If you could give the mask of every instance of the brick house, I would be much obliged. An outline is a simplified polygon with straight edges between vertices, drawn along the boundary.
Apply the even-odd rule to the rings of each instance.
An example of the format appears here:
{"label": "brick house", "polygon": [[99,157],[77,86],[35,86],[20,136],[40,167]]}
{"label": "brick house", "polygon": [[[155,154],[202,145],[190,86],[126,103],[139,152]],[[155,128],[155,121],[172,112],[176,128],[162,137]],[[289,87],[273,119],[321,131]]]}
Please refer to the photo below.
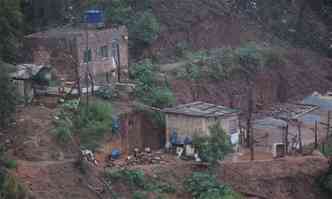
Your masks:
{"label": "brick house", "polygon": [[126,27],[122,26],[116,28],[94,29],[87,29],[76,27],[65,27],[53,29],[43,32],[39,32],[29,35],[24,38],[24,47],[27,54],[27,62],[40,65],[48,65],[52,66],[54,73],[54,79],[58,81],[75,83],[81,87],[85,86],[86,71],[88,70],[91,75],[90,80],[92,79],[95,85],[101,85],[113,82],[119,82],[128,78],[128,32]]}

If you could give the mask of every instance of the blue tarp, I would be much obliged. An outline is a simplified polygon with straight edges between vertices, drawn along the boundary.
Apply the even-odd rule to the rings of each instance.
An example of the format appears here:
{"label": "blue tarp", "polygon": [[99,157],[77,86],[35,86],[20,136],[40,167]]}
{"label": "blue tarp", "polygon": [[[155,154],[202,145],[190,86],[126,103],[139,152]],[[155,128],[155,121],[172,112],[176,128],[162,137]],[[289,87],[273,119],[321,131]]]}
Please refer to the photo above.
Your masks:
{"label": "blue tarp", "polygon": [[321,119],[319,115],[311,114],[307,114],[303,116],[302,116],[299,118],[303,123],[308,124],[315,124],[315,120],[316,121],[319,123]]}
{"label": "blue tarp", "polygon": [[303,103],[308,104],[315,105],[320,107],[320,109],[328,111],[332,111],[332,100],[322,98],[319,96],[310,96],[306,97],[303,101]]}

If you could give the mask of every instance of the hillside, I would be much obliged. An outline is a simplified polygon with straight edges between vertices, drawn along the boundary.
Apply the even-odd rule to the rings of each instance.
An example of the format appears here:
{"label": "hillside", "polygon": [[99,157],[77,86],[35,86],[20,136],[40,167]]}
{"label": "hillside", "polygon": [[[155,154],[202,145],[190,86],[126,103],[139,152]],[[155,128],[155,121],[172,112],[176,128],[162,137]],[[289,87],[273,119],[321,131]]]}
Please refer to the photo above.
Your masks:
{"label": "hillside", "polygon": [[276,2],[271,0],[239,1],[231,0],[227,1],[191,0],[178,1],[154,0],[153,3],[153,11],[157,16],[161,24],[161,31],[159,36],[156,41],[152,43],[150,51],[158,55],[174,55],[174,49],[179,45],[184,45],[195,50],[231,46],[235,47],[247,42],[252,41],[280,46],[292,46],[304,48],[310,48],[320,52],[327,52],[330,44],[329,25],[322,16],[323,13],[318,1],[300,1],[302,0],[288,1],[284,0]]}
{"label": "hillside", "polygon": [[[243,4],[238,1],[212,1],[202,0],[194,1],[190,0],[178,1],[154,0],[153,5],[153,10],[161,25],[161,30],[159,36],[144,52],[145,57],[151,57],[161,64],[173,63],[177,65],[187,61],[180,56],[189,52],[229,47],[236,48],[252,43],[270,48],[285,54],[285,64],[274,66],[264,73],[257,76],[255,81],[256,91],[255,99],[259,104],[266,105],[273,103],[299,99],[315,91],[324,92],[328,91],[332,85],[331,76],[332,60],[328,58],[330,41],[330,25],[322,15],[318,1],[249,1]],[[207,78],[201,79],[199,84],[179,78],[174,78],[174,69],[172,72],[168,71],[171,86],[177,98],[178,103],[189,102],[195,100],[201,100],[224,104],[234,104],[238,107],[243,107],[245,103],[244,98],[246,94],[246,83],[241,80],[218,81]],[[193,96],[192,92],[199,93]]]}

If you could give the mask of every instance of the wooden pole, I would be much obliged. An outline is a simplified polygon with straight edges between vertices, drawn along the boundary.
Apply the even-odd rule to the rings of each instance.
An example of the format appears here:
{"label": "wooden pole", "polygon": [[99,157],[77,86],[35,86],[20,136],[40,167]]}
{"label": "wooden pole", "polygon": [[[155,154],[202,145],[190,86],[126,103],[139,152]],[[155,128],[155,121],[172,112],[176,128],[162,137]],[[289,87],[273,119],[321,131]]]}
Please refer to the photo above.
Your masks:
{"label": "wooden pole", "polygon": [[285,144],[286,154],[288,154],[289,142],[288,142],[289,128],[288,121],[287,124],[285,128]]}
{"label": "wooden pole", "polygon": [[299,141],[298,139],[299,143],[299,150],[302,155],[303,152],[302,139],[301,124],[298,120],[298,137]]}
{"label": "wooden pole", "polygon": [[329,138],[330,125],[331,115],[331,111],[328,111],[327,127],[326,135],[326,139],[328,142]]}
{"label": "wooden pole", "polygon": [[253,109],[254,108],[253,105],[253,86],[251,85],[249,89],[248,109],[247,127],[249,132],[250,146],[250,152],[251,160],[254,160],[254,134],[253,129],[251,124]]}
{"label": "wooden pole", "polygon": [[315,136],[315,149],[318,149],[318,123],[319,122],[315,121],[315,126],[314,130]]}

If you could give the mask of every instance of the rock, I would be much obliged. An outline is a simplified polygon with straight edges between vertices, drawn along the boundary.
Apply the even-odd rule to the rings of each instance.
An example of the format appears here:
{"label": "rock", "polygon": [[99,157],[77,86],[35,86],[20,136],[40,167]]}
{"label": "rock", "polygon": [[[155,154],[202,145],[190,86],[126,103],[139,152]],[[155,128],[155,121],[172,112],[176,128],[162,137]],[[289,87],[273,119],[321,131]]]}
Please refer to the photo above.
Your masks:
{"label": "rock", "polygon": [[146,153],[151,153],[151,148],[150,147],[146,147],[145,150]]}
{"label": "rock", "polygon": [[157,157],[159,156],[155,157],[154,156],[154,160],[161,160],[161,157]]}

